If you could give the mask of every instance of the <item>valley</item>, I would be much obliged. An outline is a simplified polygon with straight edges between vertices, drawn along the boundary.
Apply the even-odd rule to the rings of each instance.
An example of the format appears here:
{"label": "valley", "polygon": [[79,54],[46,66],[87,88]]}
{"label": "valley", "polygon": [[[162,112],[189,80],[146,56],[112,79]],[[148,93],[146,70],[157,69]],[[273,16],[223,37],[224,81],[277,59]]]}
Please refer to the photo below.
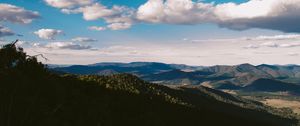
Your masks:
{"label": "valley", "polygon": [[300,102],[299,100],[295,101],[286,100],[280,99],[265,99],[264,101],[260,101],[263,103],[270,106],[277,108],[289,108],[293,110],[293,112],[298,114],[299,116],[300,114]]}
{"label": "valley", "polygon": [[[117,125],[133,125],[142,124],[148,126],[157,125],[161,126],[170,125],[249,125],[269,125],[280,126],[284,125],[291,126],[299,124],[298,115],[289,109],[281,107],[292,107],[296,110],[296,106],[299,102],[295,102],[276,107],[269,107],[281,101],[267,100],[267,105],[252,99],[243,98],[237,94],[232,95],[210,87],[189,84],[189,78],[191,75],[195,77],[203,77],[203,80],[212,79],[220,81],[232,77],[205,77],[212,75],[212,72],[200,71],[194,71],[199,75],[197,76],[188,72],[184,72],[166,64],[158,63],[142,63],[126,64],[122,67],[115,69],[115,66],[105,64],[103,67],[107,67],[116,72],[100,72],[92,66],[72,66],[64,68],[52,68],[46,67],[34,57],[26,55],[22,48],[16,48],[14,44],[9,44],[0,49],[0,56],[5,58],[0,60],[0,91],[1,93],[0,98],[2,102],[0,114],[0,125],[26,125],[63,126],[67,125],[78,126],[87,125],[91,126],[106,125],[110,126]],[[176,71],[176,74],[169,73],[168,79],[178,78],[182,77],[185,81],[177,81],[182,83],[174,83],[170,85],[163,85],[164,81],[159,84],[152,83],[140,78],[144,76],[149,76],[150,73],[157,74],[161,71],[165,72],[169,70]],[[157,80],[165,79],[165,76],[155,76]],[[100,71],[108,71],[105,68]],[[64,71],[69,69],[71,72]],[[94,72],[98,74],[89,73]]]}
{"label": "valley", "polygon": [[283,66],[273,65],[267,65],[265,64],[256,66],[249,64],[244,64],[233,66],[213,66],[209,67],[199,66],[192,66],[151,62],[135,62],[131,63],[101,63],[84,66],[74,66],[53,68],[52,70],[57,71],[81,75],[103,75],[105,76],[122,73],[126,73],[133,74],[143,79],[143,80],[158,84],[167,86],[171,88],[175,88],[185,86],[203,86],[211,89],[215,89],[221,91],[237,96],[252,100],[254,100],[276,108],[287,108],[295,113],[299,113],[299,109],[297,106],[300,101],[300,80],[300,66],[294,65]]}

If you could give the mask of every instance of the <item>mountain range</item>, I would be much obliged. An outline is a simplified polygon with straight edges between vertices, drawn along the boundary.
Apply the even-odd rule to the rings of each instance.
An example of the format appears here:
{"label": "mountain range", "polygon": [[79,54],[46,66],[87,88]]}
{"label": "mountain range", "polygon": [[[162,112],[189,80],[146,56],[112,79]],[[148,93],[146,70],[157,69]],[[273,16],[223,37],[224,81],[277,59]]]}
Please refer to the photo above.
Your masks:
{"label": "mountain range", "polygon": [[89,65],[76,65],[65,67],[60,67],[52,68],[53,71],[83,75],[110,75],[120,73],[128,73],[133,74],[147,81],[160,84],[171,85],[200,85],[204,83],[207,86],[216,89],[242,90],[245,91],[265,91],[269,92],[286,91],[295,93],[300,93],[300,66],[296,65],[288,65],[284,66],[280,65],[270,65],[264,64],[256,66],[249,64],[243,64],[230,66],[226,65],[220,65],[207,67],[201,66],[193,66],[172,64],[168,64],[152,62],[135,62],[131,63],[100,63]]}

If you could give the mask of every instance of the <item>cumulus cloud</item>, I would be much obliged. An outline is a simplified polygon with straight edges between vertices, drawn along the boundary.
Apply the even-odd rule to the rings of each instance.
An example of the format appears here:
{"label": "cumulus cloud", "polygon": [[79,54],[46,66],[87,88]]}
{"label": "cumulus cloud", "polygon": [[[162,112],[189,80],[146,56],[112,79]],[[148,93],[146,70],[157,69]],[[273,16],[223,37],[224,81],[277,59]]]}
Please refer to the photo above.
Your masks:
{"label": "cumulus cloud", "polygon": [[239,4],[230,2],[220,4],[210,3],[206,3],[201,1],[187,0],[149,0],[145,3],[141,5],[136,9],[134,9],[124,6],[113,5],[112,7],[105,6],[98,2],[87,0],[45,0],[50,5],[62,9],[62,12],[68,14],[75,14],[82,13],[84,19],[89,21],[92,20],[104,19],[109,26],[122,26],[121,30],[130,27],[134,24],[143,22],[152,23],[182,24],[192,24],[213,23],[226,28],[237,30],[244,30],[252,28],[258,28],[275,30],[279,30],[285,32],[300,32],[300,27],[297,22],[300,22],[300,0],[250,0]]}
{"label": "cumulus cloud", "polygon": [[[121,6],[115,5],[110,8],[101,4],[102,3],[94,3],[89,5],[83,6],[81,6],[77,8],[70,8],[72,9],[67,8],[63,8],[61,11],[66,14],[75,14],[82,13],[84,19],[88,21],[98,20],[101,19],[105,20],[108,25],[108,29],[109,28],[113,30],[121,30],[125,29],[130,28],[130,26],[136,22],[135,19],[135,10],[125,6]],[[103,30],[105,29],[100,29],[96,27],[92,27],[91,29],[96,30]]]}
{"label": "cumulus cloud", "polygon": [[83,50],[90,49],[93,47],[86,45],[78,44],[71,42],[51,42],[53,43],[42,44],[38,43],[34,43],[33,46],[34,47],[44,48],[49,49],[61,49],[76,50]]}
{"label": "cumulus cloud", "polygon": [[102,31],[106,30],[106,28],[105,27],[97,26],[92,26],[88,27],[89,30]]}
{"label": "cumulus cloud", "polygon": [[77,38],[73,38],[72,41],[77,42],[94,42],[98,40],[94,39],[85,37],[75,37]]}
{"label": "cumulus cloud", "polygon": [[11,36],[15,34],[14,32],[13,32],[9,29],[5,27],[0,25],[0,37],[9,36]]}
{"label": "cumulus cloud", "polygon": [[[32,11],[26,10],[23,8],[15,6],[10,4],[6,4],[0,3],[0,23],[2,22],[6,22],[22,24],[28,24],[32,22],[34,20],[40,17],[39,13],[35,11]],[[9,36],[15,35],[15,33],[8,28],[4,27],[0,25],[0,37]],[[17,35],[19,36],[18,33]]]}
{"label": "cumulus cloud", "polygon": [[195,24],[213,21],[215,18],[213,11],[214,11],[214,7],[213,4],[210,4],[199,2],[196,3],[191,0],[148,0],[145,4],[140,6],[138,9],[137,14],[137,18],[140,20],[148,22],[157,23],[161,23],[182,24]]}
{"label": "cumulus cloud", "polygon": [[47,40],[51,39],[53,39],[51,40],[55,39],[55,36],[59,35],[64,34],[62,30],[50,29],[41,29],[39,30],[34,32],[34,34],[36,34],[39,38],[44,39],[49,39]]}
{"label": "cumulus cloud", "polygon": [[[300,14],[298,13],[300,10],[300,0],[250,0],[250,1],[240,4],[229,3],[225,4],[217,5],[216,10],[218,17],[222,17],[219,23],[221,26],[233,29],[242,30],[252,28],[262,28],[267,29],[278,30],[286,32],[300,32],[299,27],[296,23],[300,21]],[[218,14],[222,15],[224,16],[219,16]]]}
{"label": "cumulus cloud", "polygon": [[88,5],[94,2],[92,1],[94,0],[44,0],[48,5],[58,8],[70,8],[78,6]]}
{"label": "cumulus cloud", "polygon": [[0,22],[10,22],[15,23],[26,24],[30,23],[35,19],[39,18],[40,16],[38,12],[34,11],[24,10],[26,9],[22,8],[13,5],[7,4],[0,4]]}
{"label": "cumulus cloud", "polygon": [[86,20],[97,20],[97,19],[111,16],[117,13],[115,10],[111,9],[109,9],[105,6],[101,4],[97,3],[93,4],[93,5],[80,8],[78,10],[83,13],[83,18]]}
{"label": "cumulus cloud", "polygon": [[239,4],[234,3],[230,2],[228,3],[218,4],[199,2],[194,2],[191,0],[147,0],[149,1],[139,7],[137,11],[137,18],[142,21],[154,23],[188,24],[215,23],[222,27],[224,27],[236,30],[243,30],[253,28],[260,28],[267,29],[278,30],[286,32],[300,32],[300,26],[298,23],[300,20],[300,0],[250,0],[246,2]]}
{"label": "cumulus cloud", "polygon": [[222,27],[226,27],[232,29],[239,30],[243,30],[251,28],[262,28],[269,29],[278,30],[286,32],[300,32],[299,27],[296,23],[300,21],[300,14],[298,13],[300,10],[300,1],[296,0],[252,0],[239,4],[234,3],[230,3],[218,4],[216,5],[212,3],[194,2],[191,0],[148,0],[147,2],[139,7],[137,11],[137,18],[141,21],[155,23],[185,24],[215,23]]}
{"label": "cumulus cloud", "polygon": [[243,30],[251,28],[262,28],[285,31],[286,32],[300,32],[299,27],[296,23],[300,21],[300,2],[299,0],[252,0],[239,4],[234,3],[230,2],[216,5],[211,3],[195,2],[191,0],[149,0],[145,4],[139,7],[137,14],[138,19],[148,22],[159,23],[186,24],[212,23],[216,23],[222,27],[226,27],[232,29],[239,30]]}
{"label": "cumulus cloud", "polygon": [[300,21],[300,14],[298,13],[300,10],[300,0],[250,0],[250,1],[240,4],[229,3],[217,5],[215,11],[215,13],[219,19],[218,23],[220,26],[238,30],[243,30],[251,28],[260,28],[267,29],[278,30],[286,32],[300,32],[299,27],[296,23]]}

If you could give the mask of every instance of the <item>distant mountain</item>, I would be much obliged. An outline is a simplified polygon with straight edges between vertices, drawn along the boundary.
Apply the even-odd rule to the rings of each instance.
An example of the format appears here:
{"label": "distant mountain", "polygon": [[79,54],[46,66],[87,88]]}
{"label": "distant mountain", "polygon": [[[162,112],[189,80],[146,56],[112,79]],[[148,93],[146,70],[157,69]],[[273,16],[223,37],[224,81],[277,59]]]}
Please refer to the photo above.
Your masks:
{"label": "distant mountain", "polygon": [[112,75],[120,73],[114,70],[106,69],[104,70],[99,71],[98,70],[97,75],[102,75],[107,76]]}
{"label": "distant mountain", "polygon": [[242,65],[230,66],[215,66],[206,68],[202,71],[214,72],[215,74],[215,76],[226,76],[231,77],[233,78],[227,81],[229,81],[234,84],[236,85],[243,86],[247,85],[256,80],[260,78],[272,78],[272,76],[268,74],[254,66],[250,64],[240,64]]}
{"label": "distant mountain", "polygon": [[221,89],[240,90],[253,92],[256,91],[271,92],[286,91],[291,93],[295,93],[300,94],[300,80],[299,76],[300,70],[300,66],[295,65],[285,66],[278,66],[270,65],[262,64],[264,65],[255,66],[248,64],[241,64],[243,65],[231,66],[217,66],[205,68],[204,71],[215,72],[215,75],[225,75],[233,78],[227,79],[223,79],[225,80],[211,82],[211,86],[217,89]]}
{"label": "distant mountain", "polygon": [[271,77],[278,78],[299,78],[300,76],[300,66],[296,65],[277,66],[275,66],[263,64],[264,65],[260,65],[256,67],[261,70],[262,70],[271,75],[273,76]]}
{"label": "distant mountain", "polygon": [[134,62],[130,63],[100,63],[89,65],[76,65],[65,67],[57,67],[52,69],[52,70],[57,71],[76,74],[85,75],[89,74],[90,75],[95,75],[104,70],[110,70],[114,71],[118,73],[129,73],[134,74],[138,76],[142,76],[154,74],[158,73],[172,70],[177,69],[194,71],[203,68],[201,67],[197,67],[182,65],[172,64],[168,64],[152,62]]}
{"label": "distant mountain", "polygon": [[287,91],[300,93],[300,85],[299,85],[288,83],[283,82],[275,80],[267,79],[259,79],[253,82],[249,85],[245,87],[243,87],[243,90],[250,91],[259,91],[272,92],[276,92],[280,91],[281,92],[285,92]]}
{"label": "distant mountain", "polygon": [[170,70],[172,71],[160,72],[162,73],[153,74],[146,76],[142,76],[141,78],[148,81],[155,82],[160,82],[163,84],[173,84],[178,85],[182,84],[184,85],[188,84],[193,85],[198,85],[203,82],[206,81],[216,81],[225,79],[229,79],[231,77],[221,76],[212,76],[215,74],[211,72],[201,71],[187,72],[180,70]]}
{"label": "distant mountain", "polygon": [[[83,66],[78,65],[66,67],[60,67],[52,69],[52,70],[75,74],[86,75],[109,75],[119,73],[128,73],[136,75],[145,80],[155,83],[173,85],[198,85],[204,83],[208,83],[212,88],[221,89],[233,89],[237,90],[246,87],[250,88],[254,84],[258,82],[263,79],[271,81],[267,83],[280,82],[287,84],[293,84],[295,85],[300,84],[300,66],[294,65],[281,66],[277,65],[270,65],[264,64],[256,66],[249,64],[245,64],[230,66],[220,65],[208,67],[200,67],[183,65],[169,64],[150,62],[134,62],[132,63],[100,63],[91,65]],[[265,89],[272,85],[265,84]]]}

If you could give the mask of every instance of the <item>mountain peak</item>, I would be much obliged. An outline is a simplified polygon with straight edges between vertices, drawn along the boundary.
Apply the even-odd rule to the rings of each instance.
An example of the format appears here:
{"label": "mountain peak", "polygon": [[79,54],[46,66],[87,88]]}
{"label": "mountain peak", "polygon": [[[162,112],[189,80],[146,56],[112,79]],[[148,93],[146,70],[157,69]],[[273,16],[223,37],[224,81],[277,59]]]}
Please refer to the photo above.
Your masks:
{"label": "mountain peak", "polygon": [[256,67],[253,65],[248,63],[244,63],[244,64],[237,65],[237,66],[242,67]]}

